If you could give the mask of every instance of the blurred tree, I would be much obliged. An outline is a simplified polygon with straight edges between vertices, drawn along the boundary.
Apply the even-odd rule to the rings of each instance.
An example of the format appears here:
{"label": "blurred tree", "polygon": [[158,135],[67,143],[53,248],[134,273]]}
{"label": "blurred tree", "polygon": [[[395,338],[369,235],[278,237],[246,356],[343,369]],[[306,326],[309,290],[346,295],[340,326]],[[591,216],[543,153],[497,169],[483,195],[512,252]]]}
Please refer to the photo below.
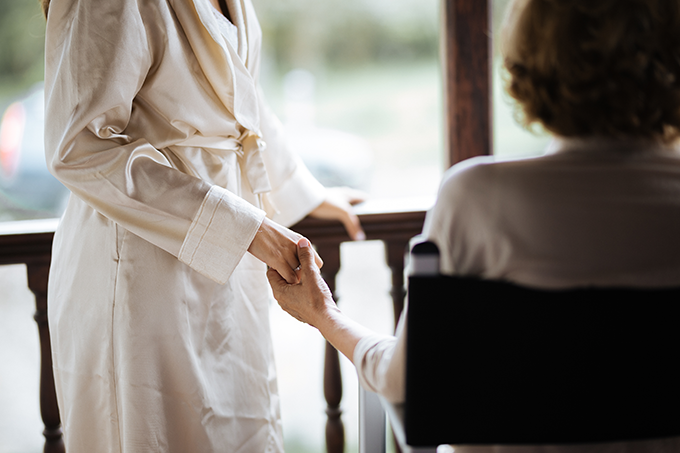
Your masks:
{"label": "blurred tree", "polygon": [[10,95],[15,91],[24,89],[43,79],[44,65],[44,38],[45,22],[37,0],[0,0],[0,95]]}
{"label": "blurred tree", "polygon": [[[499,33],[503,23],[508,5],[511,0],[493,0],[492,10],[493,20],[493,30],[494,36],[499,37]],[[501,39],[494,39],[494,56],[499,58],[501,49]]]}
{"label": "blurred tree", "polygon": [[[357,66],[376,61],[427,59],[437,58],[438,35],[437,2],[416,0],[254,0],[263,27],[265,48],[281,73],[299,67],[308,69],[337,66]],[[42,79],[44,63],[44,20],[37,0],[0,0],[0,95],[23,89]]]}
{"label": "blurred tree", "polygon": [[278,71],[284,73],[294,68],[313,70],[321,67],[360,66],[378,61],[409,60],[437,59],[438,53],[438,1],[407,0],[253,0],[263,29],[265,50],[275,63]]}

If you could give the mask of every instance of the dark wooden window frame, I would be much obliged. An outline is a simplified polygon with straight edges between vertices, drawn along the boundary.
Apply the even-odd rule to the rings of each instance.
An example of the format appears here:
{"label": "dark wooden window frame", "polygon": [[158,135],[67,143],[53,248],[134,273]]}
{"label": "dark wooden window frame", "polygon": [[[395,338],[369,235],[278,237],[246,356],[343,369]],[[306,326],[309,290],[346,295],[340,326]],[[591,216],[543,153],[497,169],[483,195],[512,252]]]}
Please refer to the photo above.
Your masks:
{"label": "dark wooden window frame", "polygon": [[446,107],[446,125],[448,156],[447,167],[471,157],[492,154],[493,123],[492,116],[492,23],[491,16],[493,0],[444,0],[443,11],[444,26],[442,32],[445,75]]}

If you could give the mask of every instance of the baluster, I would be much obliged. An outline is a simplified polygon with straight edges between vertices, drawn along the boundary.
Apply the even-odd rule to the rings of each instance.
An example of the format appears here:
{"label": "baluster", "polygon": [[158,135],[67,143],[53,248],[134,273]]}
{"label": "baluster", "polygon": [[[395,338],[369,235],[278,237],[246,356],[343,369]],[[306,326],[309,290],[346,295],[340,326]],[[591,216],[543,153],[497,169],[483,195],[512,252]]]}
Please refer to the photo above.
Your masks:
{"label": "baluster", "polygon": [[[403,310],[405,297],[406,293],[404,283],[404,259],[409,240],[405,238],[400,239],[384,240],[385,248],[386,260],[392,276],[392,286],[390,292],[392,298],[393,304],[394,321],[395,329]],[[396,452],[401,453],[399,445],[395,437],[394,445]]]}
{"label": "baluster", "polygon": [[327,416],[326,431],[326,448],[328,453],[342,453],[344,450],[344,426],[341,418],[342,410],[340,406],[342,395],[342,386],[341,373],[338,352],[331,344],[327,342],[325,350],[324,371],[324,394],[327,404],[326,412]]}
{"label": "baluster", "polygon": [[[326,342],[324,366],[324,394],[327,405],[326,412],[327,416],[326,431],[326,447],[328,453],[342,453],[344,449],[344,426],[341,418],[342,410],[340,406],[342,397],[342,384],[339,358],[337,350],[331,344]],[[328,285],[336,301],[335,288],[335,279],[340,267],[340,242],[319,242],[315,244],[318,252],[324,262],[320,273]]]}
{"label": "baluster", "polygon": [[44,453],[64,453],[65,449],[63,440],[60,417],[57,402],[52,368],[51,347],[47,315],[47,288],[49,268],[49,261],[41,261],[27,263],[28,286],[35,296],[36,308],[34,318],[38,326],[40,340],[41,356],[40,387],[40,401],[41,415],[45,428],[43,432],[45,439]]}
{"label": "baluster", "polygon": [[402,239],[396,239],[392,240],[385,240],[386,261],[391,271],[392,277],[392,287],[390,291],[393,303],[393,307],[395,328],[403,309],[405,296],[404,279],[404,259],[406,248],[408,244],[408,240]]}

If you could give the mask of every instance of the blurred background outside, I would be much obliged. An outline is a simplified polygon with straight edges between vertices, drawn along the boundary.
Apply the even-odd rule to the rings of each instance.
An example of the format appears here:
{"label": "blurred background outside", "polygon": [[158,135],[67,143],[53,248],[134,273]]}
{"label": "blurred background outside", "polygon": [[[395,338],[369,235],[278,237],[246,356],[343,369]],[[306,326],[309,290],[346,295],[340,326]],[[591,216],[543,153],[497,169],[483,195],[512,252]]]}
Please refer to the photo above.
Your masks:
{"label": "blurred background outside", "polygon": [[[346,185],[366,191],[372,199],[426,198],[433,202],[444,167],[442,74],[439,62],[440,0],[253,0],[264,33],[261,84],[270,104],[286,126],[290,138],[312,172],[327,186]],[[68,193],[46,170],[43,152],[43,109],[42,98],[44,22],[37,0],[0,0],[0,222],[60,216]],[[37,398],[38,361],[37,334],[32,318],[32,296],[26,287],[24,266],[0,266],[0,453],[25,453],[41,451],[42,440]],[[323,452],[324,404],[321,381],[323,342],[316,331],[298,323],[273,306],[272,318],[287,449],[289,453]],[[341,306],[358,321],[387,334],[392,328],[389,272],[384,263],[382,243],[343,244],[343,268],[337,280]],[[497,41],[494,63],[494,148],[497,155],[511,156],[540,154],[548,140],[545,134],[529,133],[516,125],[512,103],[504,92]],[[345,390],[343,402],[348,451],[357,451],[356,402],[356,376],[348,361],[342,361]],[[494,32],[498,28],[507,0],[494,0]]]}

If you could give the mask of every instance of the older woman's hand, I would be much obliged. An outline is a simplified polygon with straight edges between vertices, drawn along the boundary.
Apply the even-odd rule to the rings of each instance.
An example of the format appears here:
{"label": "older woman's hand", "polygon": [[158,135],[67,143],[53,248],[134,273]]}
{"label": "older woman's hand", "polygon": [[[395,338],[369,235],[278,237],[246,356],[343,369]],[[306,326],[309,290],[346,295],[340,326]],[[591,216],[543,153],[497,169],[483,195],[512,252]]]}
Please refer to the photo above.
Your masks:
{"label": "older woman's hand", "polygon": [[338,309],[333,299],[331,292],[320,274],[319,269],[315,262],[315,253],[307,239],[303,238],[297,242],[297,253],[300,264],[298,272],[299,283],[289,284],[273,267],[268,270],[267,275],[275,297],[282,309],[298,320],[318,328],[321,322],[332,313],[337,313]]}
{"label": "older woman's hand", "polygon": [[314,260],[314,253],[308,240],[304,238],[297,242],[297,252],[300,262],[300,268],[298,272],[299,282],[294,284],[287,283],[275,269],[269,269],[267,275],[275,297],[282,309],[298,320],[317,328],[324,337],[339,351],[352,361],[355,348],[361,339],[374,333],[362,326],[341,313],[334,301],[331,292],[320,274],[319,269]]}

